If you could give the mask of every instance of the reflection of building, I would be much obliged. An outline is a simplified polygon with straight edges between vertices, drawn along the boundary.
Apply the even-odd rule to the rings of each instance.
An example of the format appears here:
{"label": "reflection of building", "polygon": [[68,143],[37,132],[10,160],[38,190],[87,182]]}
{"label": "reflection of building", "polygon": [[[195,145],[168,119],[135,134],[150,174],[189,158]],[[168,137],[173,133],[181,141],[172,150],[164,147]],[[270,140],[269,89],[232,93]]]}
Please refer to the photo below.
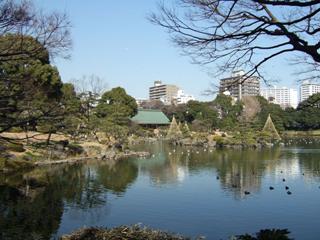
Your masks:
{"label": "reflection of building", "polygon": [[312,95],[316,93],[320,93],[320,84],[317,84],[311,83],[308,81],[304,81],[300,87],[300,100],[301,102],[307,99]]}
{"label": "reflection of building", "polygon": [[175,98],[177,95],[179,88],[175,85],[162,84],[162,82],[160,81],[155,81],[153,86],[149,88],[149,99],[152,100],[160,100],[164,102],[166,104],[171,104],[171,103]]}
{"label": "reflection of building", "polygon": [[234,72],[233,72],[231,77],[225,78],[220,80],[220,87],[219,89],[220,93],[226,93],[231,96],[239,100],[241,100],[243,95],[244,96],[255,96],[259,95],[260,89],[260,82],[258,77],[254,76],[249,77],[245,80],[244,71],[236,71]]}
{"label": "reflection of building", "polygon": [[278,104],[284,109],[288,107],[291,107],[296,108],[298,104],[298,95],[297,90],[293,89],[290,89],[286,87],[281,87],[271,86],[273,87],[266,88],[261,90],[260,94],[270,102],[277,104]]}

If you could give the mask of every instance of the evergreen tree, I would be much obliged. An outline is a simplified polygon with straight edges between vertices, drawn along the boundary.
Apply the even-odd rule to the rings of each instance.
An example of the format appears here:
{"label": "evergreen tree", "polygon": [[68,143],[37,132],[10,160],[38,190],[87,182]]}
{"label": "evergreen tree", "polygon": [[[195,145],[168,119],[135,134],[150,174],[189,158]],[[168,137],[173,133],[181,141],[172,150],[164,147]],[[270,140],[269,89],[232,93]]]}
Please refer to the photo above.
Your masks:
{"label": "evergreen tree", "polygon": [[276,129],[271,118],[270,114],[269,114],[265,124],[262,131],[269,134],[273,139],[277,140],[281,140],[281,138]]}
{"label": "evergreen tree", "polygon": [[182,137],[182,133],[179,127],[179,126],[176,121],[175,116],[173,116],[168,132],[167,137],[171,139],[177,139]]}

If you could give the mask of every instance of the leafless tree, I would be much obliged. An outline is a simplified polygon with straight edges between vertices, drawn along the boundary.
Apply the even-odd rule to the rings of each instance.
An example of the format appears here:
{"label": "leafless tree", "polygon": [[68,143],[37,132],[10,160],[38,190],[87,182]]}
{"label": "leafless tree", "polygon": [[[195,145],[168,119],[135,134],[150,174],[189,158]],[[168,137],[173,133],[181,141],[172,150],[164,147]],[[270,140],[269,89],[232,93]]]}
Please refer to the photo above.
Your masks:
{"label": "leafless tree", "polygon": [[[48,50],[51,57],[60,56],[67,58],[69,57],[69,53],[72,43],[70,33],[71,24],[66,13],[51,12],[53,13],[44,13],[35,7],[30,0],[14,1],[16,0],[0,0],[0,36],[13,35],[21,37],[18,40],[12,43],[12,47],[9,46],[4,49],[2,47],[0,54],[1,61],[5,61],[7,59],[11,60],[14,58],[20,59],[25,57],[29,57],[33,54],[36,54],[43,49],[31,48],[27,48],[25,42],[25,38],[30,36],[37,40],[42,46]],[[22,47],[17,48],[18,44]]]}
{"label": "leafless tree", "polygon": [[89,75],[84,75],[78,79],[75,78],[70,80],[71,84],[72,82],[76,88],[76,92],[79,94],[87,93],[90,92],[95,95],[99,96],[105,91],[106,91],[108,86],[104,79],[100,77],[93,74]]}
{"label": "leafless tree", "polygon": [[183,49],[184,53],[189,54],[196,63],[205,64],[215,63],[218,67],[217,75],[227,71],[233,71],[239,69],[246,69],[246,76],[249,77],[255,74],[261,75],[261,67],[271,59],[290,53],[296,53],[301,56],[305,56],[314,64],[320,64],[320,0],[176,0],[172,7],[159,2],[159,12],[150,14],[149,18],[152,23],[166,28],[171,35],[174,43]]}

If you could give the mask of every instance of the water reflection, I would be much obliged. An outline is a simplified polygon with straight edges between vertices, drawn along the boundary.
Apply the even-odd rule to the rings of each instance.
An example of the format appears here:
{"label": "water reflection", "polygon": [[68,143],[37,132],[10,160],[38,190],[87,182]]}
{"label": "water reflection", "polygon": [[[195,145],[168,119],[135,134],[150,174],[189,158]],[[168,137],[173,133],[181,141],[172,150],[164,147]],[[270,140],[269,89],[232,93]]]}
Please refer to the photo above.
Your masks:
{"label": "water reflection", "polygon": [[[194,180],[205,179],[207,183],[199,182],[209,186],[211,190],[211,202],[221,189],[224,194],[220,199],[231,201],[246,200],[245,190],[258,196],[266,187],[266,182],[281,182],[283,178],[301,185],[301,181],[318,184],[320,179],[320,153],[315,146],[306,150],[294,145],[284,148],[278,148],[262,150],[213,150],[201,148],[192,148],[174,147],[161,143],[138,146],[136,148],[150,151],[153,155],[147,159],[131,159],[113,162],[90,161],[84,164],[60,166],[55,166],[48,168],[39,168],[32,171],[0,176],[0,239],[48,239],[60,232],[64,225],[70,223],[62,221],[64,215],[71,209],[73,214],[80,216],[84,213],[96,215],[103,211],[104,215],[93,223],[98,224],[113,221],[118,212],[120,225],[130,217],[126,213],[137,209],[130,209],[130,203],[150,185],[156,195],[158,188],[169,187],[175,189],[188,184]],[[127,204],[126,200],[128,190],[139,184],[144,187],[139,188],[139,194],[132,191]],[[124,198],[122,207],[116,207],[114,202]],[[180,202],[182,197],[178,195],[172,201]],[[82,225],[72,225],[71,229],[82,227]],[[211,207],[210,202],[206,202],[206,207]],[[150,215],[151,220],[158,217]],[[123,206],[127,206],[126,210],[121,210]],[[145,213],[146,220],[149,215]],[[83,224],[80,219],[78,224]],[[182,210],[184,205],[179,206]]]}
{"label": "water reflection", "polygon": [[203,148],[187,148],[177,147],[173,148],[167,145],[162,145],[159,150],[159,145],[155,146],[150,145],[148,150],[156,153],[149,159],[137,161],[140,171],[144,174],[149,175],[152,182],[156,185],[165,185],[176,184],[183,181],[188,176],[206,171],[211,173],[219,178],[222,187],[233,194],[235,198],[241,198],[245,196],[243,191],[258,192],[261,185],[261,178],[266,171],[277,171],[278,161],[281,155],[281,149],[270,149],[262,151],[250,150],[215,150]]}
{"label": "water reflection", "polygon": [[0,181],[0,239],[47,239],[58,230],[62,215],[65,207],[85,210],[107,205],[107,191],[117,194],[124,193],[129,184],[133,182],[137,176],[137,168],[132,162],[127,164],[120,162],[116,164],[112,163],[102,163],[92,162],[89,164],[60,166],[56,166],[48,168],[39,168],[29,172],[11,175],[2,175]]}

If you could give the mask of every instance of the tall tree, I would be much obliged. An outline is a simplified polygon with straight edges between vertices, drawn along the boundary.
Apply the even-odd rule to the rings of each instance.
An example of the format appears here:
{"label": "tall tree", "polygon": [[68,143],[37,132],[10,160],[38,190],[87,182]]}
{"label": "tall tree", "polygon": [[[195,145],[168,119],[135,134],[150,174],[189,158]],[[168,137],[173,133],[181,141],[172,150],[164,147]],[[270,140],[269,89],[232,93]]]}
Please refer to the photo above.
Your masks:
{"label": "tall tree", "polygon": [[[42,49],[42,51],[28,58],[17,58],[13,56],[5,61],[0,61],[0,133],[9,130],[13,127],[22,127],[26,125],[33,125],[43,117],[50,117],[60,106],[59,100],[61,99],[62,93],[61,91],[62,83],[57,69],[49,64],[49,53],[38,41],[31,37],[25,37],[25,47]],[[14,44],[15,40],[15,35],[0,37],[0,42],[4,43],[0,47],[4,47],[8,44]]]}
{"label": "tall tree", "polygon": [[176,5],[170,8],[163,3],[159,5],[159,13],[151,14],[150,18],[151,22],[166,28],[172,36],[174,42],[183,49],[185,53],[190,54],[196,62],[204,64],[215,63],[221,69],[218,73],[235,70],[240,68],[247,69],[246,76],[248,77],[256,73],[261,75],[260,70],[261,66],[271,59],[287,53],[297,53],[308,58],[313,63],[320,63],[320,2],[316,0],[213,0],[176,0]]}
{"label": "tall tree", "polygon": [[127,94],[125,90],[120,87],[116,87],[118,88],[114,88],[109,91],[105,92],[101,97],[97,106],[96,112],[99,117],[109,117],[113,118],[119,122],[117,123],[121,123],[124,119],[121,118],[126,118],[126,119],[133,116],[137,113],[137,104],[134,98]]}
{"label": "tall tree", "polygon": [[101,97],[97,106],[95,110],[97,116],[100,121],[100,129],[107,133],[107,134],[116,138],[120,142],[124,142],[128,132],[128,124],[130,120],[130,117],[134,116],[137,112],[137,105],[135,99],[126,93],[125,89],[118,87],[104,93]]}

